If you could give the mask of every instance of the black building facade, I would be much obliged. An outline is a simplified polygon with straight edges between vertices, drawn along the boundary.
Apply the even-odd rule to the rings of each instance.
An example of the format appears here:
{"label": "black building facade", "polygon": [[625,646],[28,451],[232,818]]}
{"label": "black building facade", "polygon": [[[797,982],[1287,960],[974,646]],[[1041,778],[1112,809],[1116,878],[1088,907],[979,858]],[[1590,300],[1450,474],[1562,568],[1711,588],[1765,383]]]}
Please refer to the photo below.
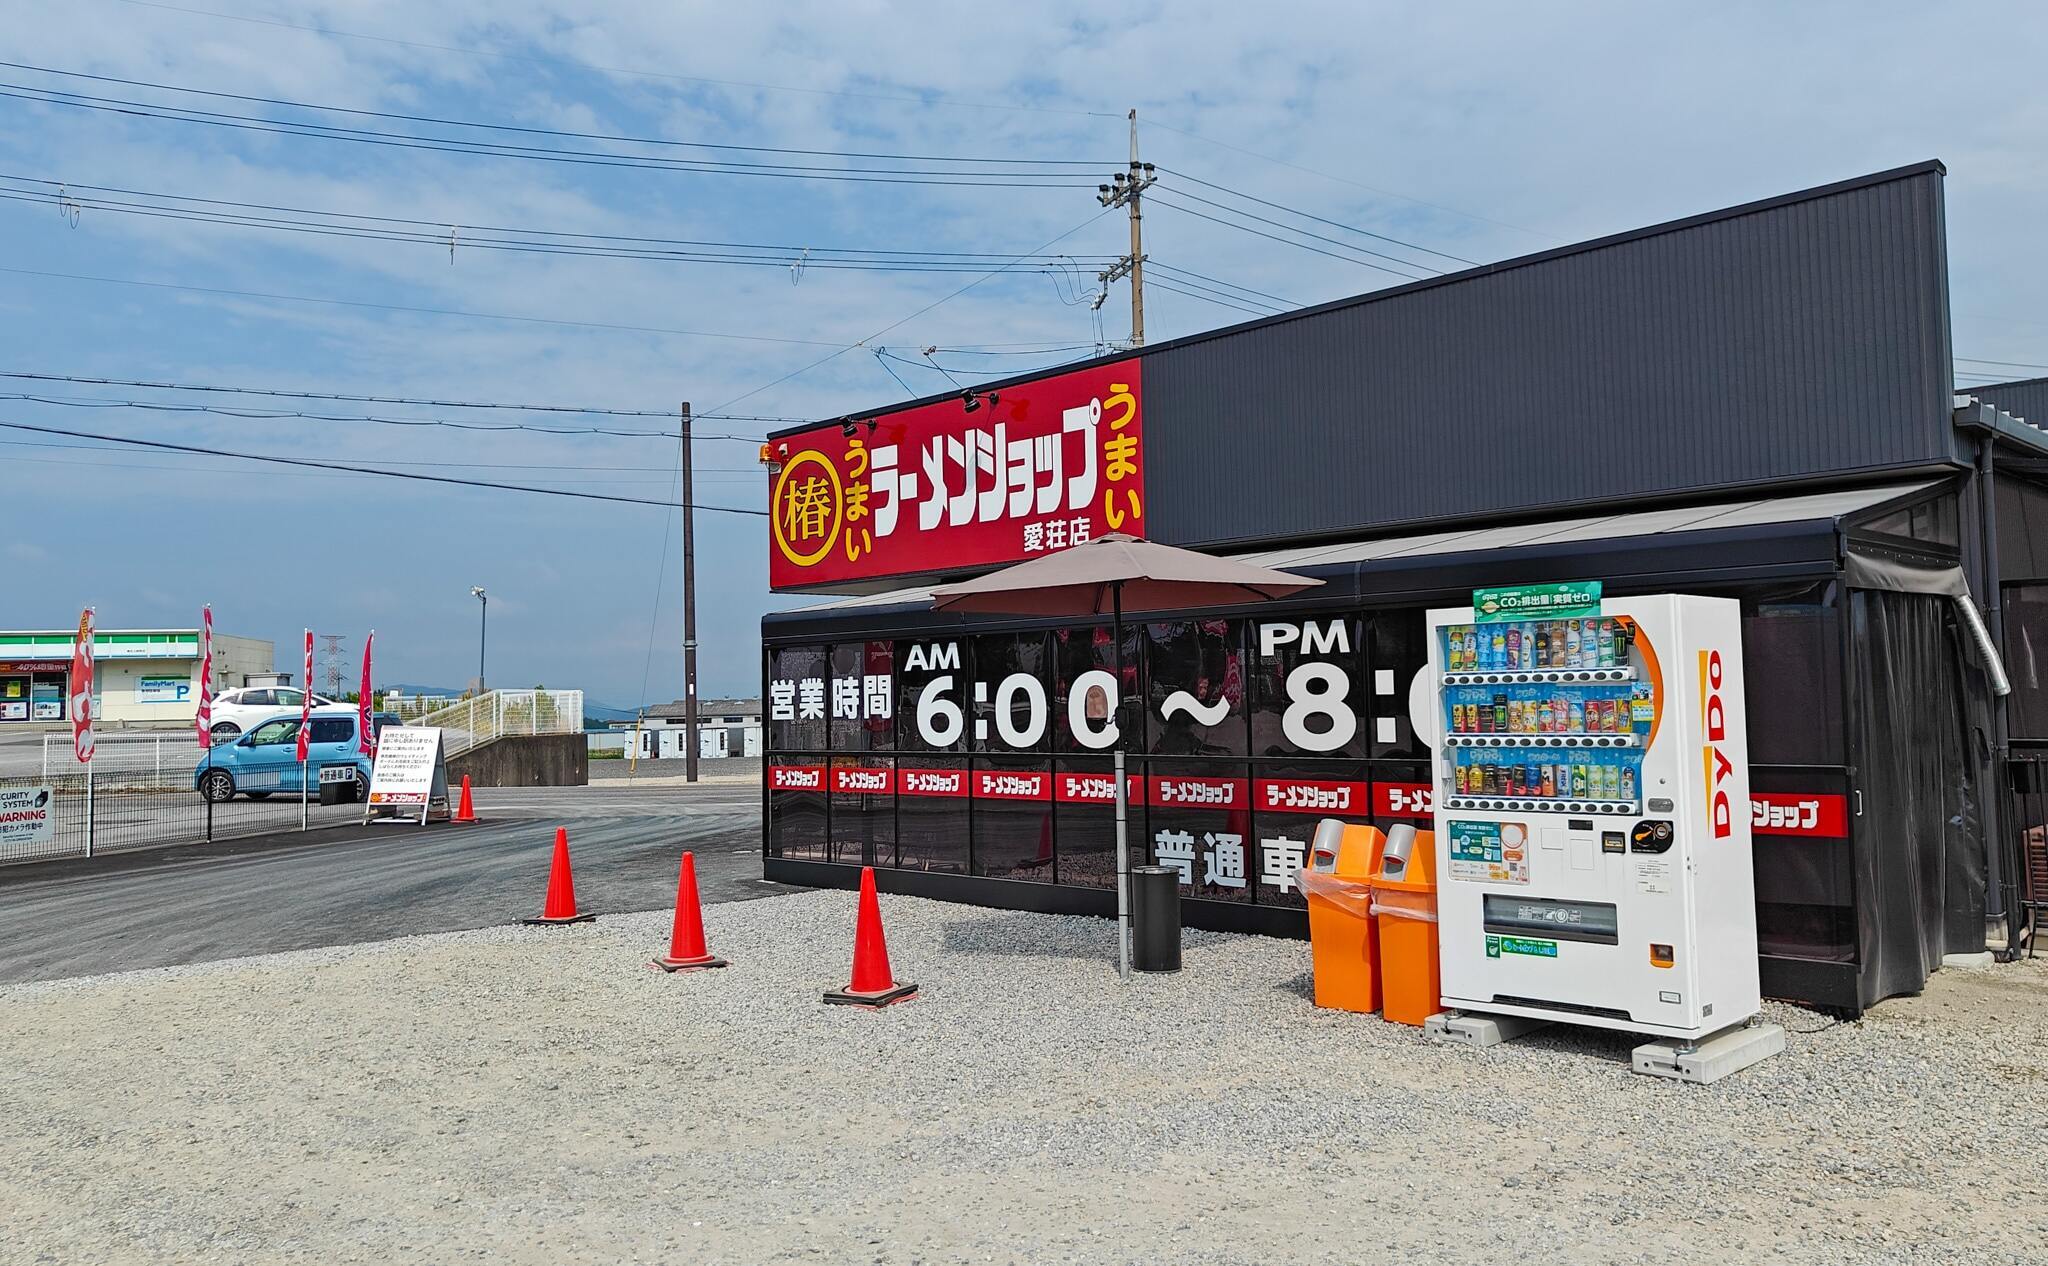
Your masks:
{"label": "black building facade", "polygon": [[[883,888],[994,905],[1091,914],[1113,911],[1109,758],[1088,736],[1114,720],[1133,773],[1133,854],[1182,868],[1189,923],[1302,936],[1304,903],[1290,876],[1320,816],[1388,824],[1429,815],[1433,757],[1409,724],[1427,607],[1463,604],[1477,585],[1597,578],[1611,595],[1683,591],[1738,597],[1744,609],[1760,931],[1766,993],[1851,1010],[1920,985],[1946,954],[1983,950],[1988,921],[2021,930],[2033,735],[2048,741],[2048,697],[2032,669],[2048,592],[2048,437],[1984,388],[1959,401],[1952,388],[1940,165],[1927,163],[1174,341],[1084,367],[990,384],[980,402],[1012,429],[968,431],[952,468],[930,428],[966,406],[940,397],[835,421],[823,432],[856,437],[862,496],[843,502],[845,568],[814,584],[784,564],[782,585],[854,596],[764,618],[765,874],[798,883],[847,884],[873,864]],[[1086,532],[1076,454],[1033,392],[1096,370],[1143,424],[1143,471],[1106,490],[1110,511],[1142,509],[1145,535],[1314,576],[1326,583],[1298,602],[1199,612],[1130,613],[1120,656],[1106,627],[1079,622],[942,616],[929,610],[932,580],[987,568],[942,545],[943,531],[983,510],[1058,508],[1060,518],[1025,526],[1019,550],[1043,549],[1049,528]],[[859,574],[857,535],[908,504],[923,442],[926,546],[884,574]],[[1084,688],[1122,665],[1114,717],[1091,712]],[[1090,494],[1131,445],[1086,453]],[[777,438],[785,472],[810,459],[801,429]],[[777,475],[775,514],[795,505],[795,476]],[[1067,409],[1069,436],[1113,424]],[[1051,430],[1033,466],[1025,431]]]}

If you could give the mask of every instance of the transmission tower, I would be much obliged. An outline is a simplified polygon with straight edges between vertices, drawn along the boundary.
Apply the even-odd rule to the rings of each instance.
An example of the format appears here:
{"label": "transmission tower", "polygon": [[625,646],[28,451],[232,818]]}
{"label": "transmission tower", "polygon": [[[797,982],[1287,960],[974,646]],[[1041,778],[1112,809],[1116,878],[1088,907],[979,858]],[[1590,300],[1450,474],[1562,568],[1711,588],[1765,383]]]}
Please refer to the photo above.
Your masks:
{"label": "transmission tower", "polygon": [[345,640],[343,635],[319,634],[322,644],[320,652],[323,678],[326,688],[325,692],[328,698],[339,699],[345,677],[344,660]]}

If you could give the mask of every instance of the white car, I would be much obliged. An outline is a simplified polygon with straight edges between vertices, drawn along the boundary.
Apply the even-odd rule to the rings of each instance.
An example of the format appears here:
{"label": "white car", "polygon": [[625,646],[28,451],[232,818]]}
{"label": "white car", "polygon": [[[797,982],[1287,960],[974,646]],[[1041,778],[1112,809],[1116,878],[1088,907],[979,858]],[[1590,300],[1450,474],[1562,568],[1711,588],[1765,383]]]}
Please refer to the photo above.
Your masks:
{"label": "white car", "polygon": [[[212,705],[211,733],[217,737],[233,737],[239,735],[252,724],[266,719],[282,711],[301,708],[305,702],[305,692],[297,687],[247,687],[224,691],[215,696]],[[312,700],[314,709],[342,706],[335,701],[314,693]]]}

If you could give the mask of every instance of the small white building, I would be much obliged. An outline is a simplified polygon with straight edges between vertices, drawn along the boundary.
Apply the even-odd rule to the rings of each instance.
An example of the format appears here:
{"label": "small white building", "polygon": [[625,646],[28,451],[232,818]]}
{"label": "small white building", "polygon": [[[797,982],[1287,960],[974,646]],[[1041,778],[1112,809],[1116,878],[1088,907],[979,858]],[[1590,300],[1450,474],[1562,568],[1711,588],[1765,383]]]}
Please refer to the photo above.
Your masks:
{"label": "small white building", "polygon": [[[200,672],[200,629],[99,629],[94,632],[94,677],[95,717],[112,724],[190,724],[196,715]],[[75,640],[75,629],[0,631],[0,724],[69,721],[68,680]],[[274,644],[267,640],[216,634],[213,638],[215,691],[240,686],[273,670]]]}
{"label": "small white building", "polygon": [[[761,754],[762,712],[758,699],[707,699],[699,701],[700,759],[714,759],[725,756],[757,757]],[[634,731],[638,730],[639,759],[682,759],[687,723],[685,702],[678,701],[650,708],[641,720],[616,722],[613,727],[626,732],[626,755],[634,756]]]}

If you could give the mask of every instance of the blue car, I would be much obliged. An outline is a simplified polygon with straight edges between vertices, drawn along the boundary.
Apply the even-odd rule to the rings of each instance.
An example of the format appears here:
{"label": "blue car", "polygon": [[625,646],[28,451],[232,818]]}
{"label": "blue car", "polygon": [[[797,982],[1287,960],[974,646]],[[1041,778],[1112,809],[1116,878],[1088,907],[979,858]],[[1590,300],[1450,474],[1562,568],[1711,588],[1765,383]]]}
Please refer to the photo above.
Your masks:
{"label": "blue car", "polygon": [[[209,802],[224,803],[239,793],[258,801],[277,793],[299,794],[301,790],[297,743],[300,715],[295,712],[266,718],[232,741],[217,741],[194,769],[194,786]],[[359,742],[357,713],[352,711],[316,711],[310,718],[307,770],[314,784],[307,792],[317,791],[319,783],[339,781],[353,784],[357,798],[366,797],[373,764]],[[396,715],[373,714],[373,733],[381,733],[386,725],[398,722]]]}

